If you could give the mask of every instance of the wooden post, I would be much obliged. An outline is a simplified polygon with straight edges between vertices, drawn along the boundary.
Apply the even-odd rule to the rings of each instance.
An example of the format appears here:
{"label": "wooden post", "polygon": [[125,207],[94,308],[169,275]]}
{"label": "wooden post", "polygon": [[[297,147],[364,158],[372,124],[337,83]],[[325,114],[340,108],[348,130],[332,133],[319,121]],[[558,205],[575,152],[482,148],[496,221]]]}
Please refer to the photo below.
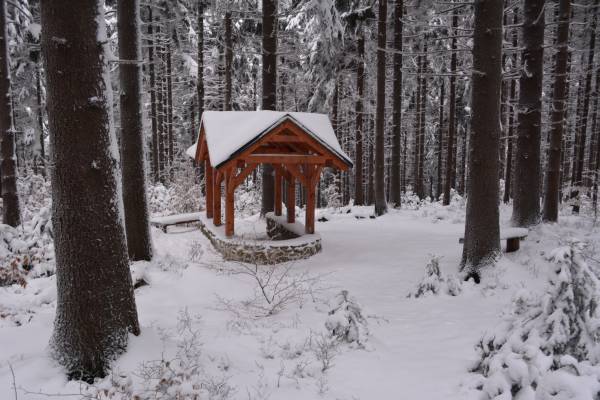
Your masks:
{"label": "wooden post", "polygon": [[214,174],[213,181],[214,179],[213,192],[213,222],[215,226],[219,226],[222,224],[221,219],[221,175],[218,170],[214,170]]}
{"label": "wooden post", "polygon": [[276,216],[282,216],[282,178],[280,168],[275,168],[275,178],[274,185],[275,183],[274,200],[275,204],[274,205],[274,212]]}
{"label": "wooden post", "polygon": [[213,218],[213,169],[208,158],[205,161],[205,180],[206,210],[206,214],[207,218]]}
{"label": "wooden post", "polygon": [[315,187],[310,181],[308,187],[306,188],[307,194],[307,199],[305,213],[305,234],[314,234],[315,210]]}
{"label": "wooden post", "polygon": [[287,215],[287,223],[295,223],[295,180],[294,176],[290,173],[289,176],[287,188],[287,197],[286,201]]}
{"label": "wooden post", "polygon": [[225,194],[225,216],[226,222],[225,229],[225,233],[227,237],[232,237],[234,233],[234,203],[235,183],[235,179],[234,168],[230,168],[226,173],[225,184],[226,193]]}

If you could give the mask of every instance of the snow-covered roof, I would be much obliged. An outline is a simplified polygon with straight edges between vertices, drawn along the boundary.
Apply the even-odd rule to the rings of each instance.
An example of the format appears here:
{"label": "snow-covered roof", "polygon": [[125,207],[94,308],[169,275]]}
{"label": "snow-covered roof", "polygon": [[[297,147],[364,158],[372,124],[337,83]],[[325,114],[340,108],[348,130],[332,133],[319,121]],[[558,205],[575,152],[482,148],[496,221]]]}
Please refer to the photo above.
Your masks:
{"label": "snow-covered roof", "polygon": [[[205,111],[201,116],[212,166],[217,167],[227,161],[238,152],[258,140],[276,126],[286,120],[290,120],[297,124],[312,137],[346,163],[352,166],[352,161],[342,149],[338,141],[328,116],[324,114],[296,112],[262,111]],[[188,156],[195,158],[197,143],[186,150]]]}

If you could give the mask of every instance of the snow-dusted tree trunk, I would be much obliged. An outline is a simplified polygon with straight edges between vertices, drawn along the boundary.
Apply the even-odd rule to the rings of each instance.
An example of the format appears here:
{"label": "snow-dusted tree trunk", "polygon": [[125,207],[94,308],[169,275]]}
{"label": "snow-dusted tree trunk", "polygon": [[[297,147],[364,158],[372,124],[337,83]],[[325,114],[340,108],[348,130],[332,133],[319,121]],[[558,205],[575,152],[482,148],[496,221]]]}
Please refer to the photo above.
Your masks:
{"label": "snow-dusted tree trunk", "polygon": [[525,0],[524,5],[523,37],[524,47],[522,64],[524,67],[521,73],[520,80],[519,105],[517,134],[516,171],[522,172],[515,174],[515,185],[513,205],[512,223],[517,226],[529,226],[539,222],[540,214],[540,188],[541,172],[540,159],[542,94],[543,72],[543,54],[545,19],[544,14],[544,0]]}
{"label": "snow-dusted tree trunk", "polygon": [[546,182],[544,194],[543,213],[543,221],[557,222],[558,217],[558,212],[560,185],[561,152],[563,139],[564,119],[567,106],[567,82],[568,46],[570,19],[570,0],[560,0],[559,4],[558,25],[554,74],[553,96],[552,104],[550,134],[549,155],[545,178]]}
{"label": "snow-dusted tree trunk", "polygon": [[160,170],[159,163],[159,145],[157,117],[156,90],[155,55],[155,42],[153,25],[154,23],[152,6],[148,6],[147,36],[148,48],[148,63],[149,79],[150,103],[150,114],[152,134],[152,175],[154,183],[158,183]]}
{"label": "snow-dusted tree trunk", "polygon": [[224,107],[224,111],[231,111],[232,107],[232,65],[233,57],[232,50],[233,46],[232,35],[232,22],[231,11],[226,11],[224,19],[225,31],[225,84]]}
{"label": "snow-dusted tree trunk", "polygon": [[385,88],[386,56],[385,52],[386,46],[387,12],[387,0],[379,0],[378,15],[377,44],[377,88],[375,140],[375,205],[374,209],[375,215],[379,216],[387,213],[387,205],[385,195],[385,171],[384,167],[385,161],[385,134],[384,130],[385,126]]}
{"label": "snow-dusted tree trunk", "polygon": [[[278,0],[262,0],[262,108],[264,110],[276,110],[277,81],[277,19]],[[274,210],[274,182],[273,169],[270,164],[264,164],[262,171],[262,199],[261,214],[265,214]]]}
{"label": "snow-dusted tree trunk", "polygon": [[197,28],[198,41],[197,60],[197,73],[198,71],[197,84],[198,118],[201,120],[204,109],[204,56],[203,52],[204,48],[204,0],[198,0],[197,7],[198,5]]}
{"label": "snow-dusted tree trunk", "polygon": [[11,94],[10,69],[8,55],[8,40],[6,6],[6,0],[0,0],[0,164],[1,192],[3,203],[2,209],[3,213],[2,223],[15,227],[20,224],[20,212],[19,201],[16,184],[17,176],[15,146],[15,135],[12,118],[13,114]]}
{"label": "snow-dusted tree trunk", "polygon": [[498,156],[500,125],[500,104],[502,73],[501,57],[502,49],[502,25],[503,5],[501,1],[476,0],[475,5],[472,87],[472,114],[468,164],[470,172],[470,182],[467,188],[467,200],[465,235],[462,260],[462,265],[467,275],[474,275],[477,281],[479,268],[494,261],[500,250],[499,230],[498,187]]}
{"label": "snow-dusted tree trunk", "polygon": [[139,0],[120,0],[117,5],[119,48],[120,108],[121,130],[120,140],[123,177],[122,182],[125,223],[129,257],[133,260],[150,260],[152,256],[152,250],[148,218],[148,208],[146,199],[145,168],[144,152],[145,148],[142,119],[141,88],[141,57],[140,35]]}
{"label": "snow-dusted tree trunk", "polygon": [[[503,203],[509,203],[512,193],[513,187],[512,183],[513,171],[514,136],[515,126],[516,109],[515,105],[516,99],[516,90],[517,80],[513,78],[510,82],[510,87],[508,113],[509,113],[508,122],[508,132],[506,144],[506,157],[504,165],[504,175],[505,183],[503,199]],[[513,28],[512,39],[512,47],[516,49],[518,44],[518,33],[517,29]],[[513,9],[513,18],[512,22],[513,26],[516,26],[518,22],[518,8]],[[512,57],[512,62],[513,68],[517,68],[518,58],[517,53],[514,53]]]}
{"label": "snow-dusted tree trunk", "polygon": [[394,67],[393,74],[393,108],[392,155],[390,182],[390,201],[394,207],[399,207],[401,203],[401,179],[400,162],[401,154],[402,118],[402,66],[403,60],[402,56],[403,38],[403,0],[395,0],[394,19],[394,50],[393,63]]}
{"label": "snow-dusted tree trunk", "polygon": [[110,360],[126,348],[129,333],[139,334],[139,327],[129,266],[123,217],[118,149],[112,119],[112,94],[110,81],[108,45],[102,1],[74,2],[67,0],[54,0],[42,3],[41,13],[42,29],[42,48],[47,72],[48,112],[53,162],[51,171],[52,185],[52,217],[56,254],[57,304],[52,346],[55,355],[71,377],[89,381],[105,374]]}
{"label": "snow-dusted tree trunk", "polygon": [[355,155],[354,176],[355,180],[354,184],[355,194],[354,205],[364,205],[363,160],[363,143],[364,131],[363,116],[365,68],[364,61],[365,44],[364,33],[364,29],[361,25],[359,29],[357,41],[357,66],[356,75],[357,95],[355,107],[355,112],[356,116],[355,123]]}
{"label": "snow-dusted tree trunk", "polygon": [[437,150],[438,159],[437,160],[437,172],[436,193],[435,195],[437,199],[441,196],[442,190],[442,163],[443,159],[442,155],[443,151],[444,121],[444,111],[445,89],[445,82],[443,77],[440,88],[439,112],[438,127]]}
{"label": "snow-dusted tree trunk", "polygon": [[[449,104],[448,127],[448,133],[446,147],[446,160],[445,177],[443,201],[444,205],[450,205],[451,188],[453,184],[455,172],[455,152],[456,150],[454,145],[455,141],[456,113],[456,82],[457,56],[456,52],[457,48],[457,39],[453,36],[451,43],[452,52],[450,66],[449,89]],[[455,11],[452,17],[452,33],[455,37],[457,34],[458,16]]]}

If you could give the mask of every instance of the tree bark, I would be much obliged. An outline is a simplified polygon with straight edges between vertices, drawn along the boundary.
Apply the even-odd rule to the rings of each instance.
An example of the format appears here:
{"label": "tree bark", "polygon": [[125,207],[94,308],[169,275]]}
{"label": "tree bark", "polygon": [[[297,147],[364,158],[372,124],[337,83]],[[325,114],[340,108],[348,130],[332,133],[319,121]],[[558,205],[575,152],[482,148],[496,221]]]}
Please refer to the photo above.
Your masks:
{"label": "tree bark", "polygon": [[[276,110],[277,81],[277,19],[278,0],[262,0],[262,64],[262,110]],[[263,215],[274,210],[274,182],[273,169],[270,164],[264,164],[262,172],[262,195],[261,214]]]}
{"label": "tree bark", "polygon": [[172,71],[171,40],[172,28],[169,28],[167,32],[168,36],[166,42],[166,91],[167,99],[166,97],[167,107],[167,134],[168,146],[167,153],[169,168],[169,172],[172,173],[172,166],[174,158],[174,146],[173,123],[173,107],[172,84]]}
{"label": "tree bark", "polygon": [[152,250],[148,217],[148,209],[146,196],[144,150],[145,148],[142,119],[141,90],[141,65],[142,59],[140,41],[139,0],[120,0],[117,4],[117,10],[120,64],[119,69],[120,86],[121,152],[122,169],[123,173],[122,182],[125,224],[129,257],[133,260],[150,260],[152,256]]}
{"label": "tree bark", "polygon": [[419,132],[418,134],[419,138],[418,142],[419,146],[418,151],[417,191],[417,194],[420,199],[425,199],[425,193],[424,174],[425,154],[426,130],[427,97],[427,57],[426,55],[428,50],[427,37],[425,36],[423,43],[423,55],[421,58],[421,92],[419,120]]}
{"label": "tree bark", "polygon": [[354,167],[355,187],[355,196],[354,205],[364,205],[363,174],[363,129],[364,75],[365,71],[364,58],[364,53],[365,47],[363,26],[361,26],[358,36],[357,43],[357,73],[356,77],[357,89],[357,98],[355,106],[355,163]]}
{"label": "tree bark", "polygon": [[[457,56],[456,52],[457,48],[457,39],[453,36],[451,44],[451,50],[452,50],[450,66],[449,91],[449,105],[448,128],[448,135],[446,147],[446,164],[445,179],[443,201],[443,205],[449,205],[454,172],[455,172],[455,152],[454,145],[455,141],[456,113],[456,82]],[[455,37],[457,34],[458,16],[455,11],[452,17],[452,32]]]}
{"label": "tree bark", "polygon": [[39,61],[36,65],[36,94],[37,116],[39,132],[39,137],[40,149],[39,158],[41,161],[41,172],[42,176],[46,177],[46,153],[45,148],[44,125],[44,106],[42,100],[42,88],[41,75],[42,73]]}
{"label": "tree bark", "polygon": [[384,151],[385,141],[385,77],[386,57],[385,53],[386,45],[387,0],[379,0],[379,7],[377,41],[377,91],[375,141],[375,203],[374,212],[377,217],[387,212],[387,206],[385,196],[385,173],[384,169],[385,155]]}
{"label": "tree bark", "polygon": [[57,289],[56,315],[51,345],[54,354],[67,371],[71,379],[83,379],[91,383],[95,377],[103,377],[112,359],[125,350],[129,333],[140,334],[128,258],[119,183],[119,158],[112,118],[112,94],[110,82],[108,48],[102,1],[74,2],[67,0],[54,0],[41,2],[42,48],[47,72],[48,114],[53,161],[51,172],[52,184],[52,219],[55,242]]}
{"label": "tree bark", "polygon": [[437,151],[438,155],[437,166],[437,175],[436,196],[438,199],[441,195],[442,189],[442,155],[443,151],[444,123],[444,110],[445,88],[445,82],[443,77],[440,89],[439,110],[439,120],[437,144]]}
{"label": "tree bark", "polygon": [[549,152],[549,157],[546,171],[543,210],[543,220],[547,222],[556,222],[558,219],[558,213],[560,186],[561,152],[563,139],[564,121],[567,105],[567,80],[568,46],[570,19],[570,0],[560,0],[559,5],[558,25],[554,74],[553,96],[551,118]]}
{"label": "tree bark", "polygon": [[471,182],[467,188],[467,202],[465,232],[462,260],[462,267],[467,277],[473,276],[476,282],[479,281],[479,269],[494,262],[500,250],[499,230],[498,187],[498,155],[500,128],[500,104],[502,73],[501,59],[502,51],[502,24],[503,6],[502,1],[475,0],[472,88],[472,119],[469,146],[470,155],[468,160]]}
{"label": "tree bark", "polygon": [[542,90],[543,78],[543,54],[545,19],[544,14],[544,0],[525,0],[524,5],[523,37],[524,47],[522,64],[524,69],[520,77],[519,105],[517,134],[516,171],[527,172],[515,174],[515,185],[513,205],[512,223],[517,226],[526,227],[539,223],[540,217],[540,195],[541,167],[540,163]]}
{"label": "tree bark", "polygon": [[403,0],[395,0],[394,23],[394,52],[393,62],[394,68],[393,75],[393,120],[392,143],[392,155],[390,179],[390,201],[394,207],[400,207],[401,203],[401,172],[400,168],[402,125],[402,65],[403,61],[402,57],[403,41],[403,24],[402,20],[403,14]]}
{"label": "tree bark", "polygon": [[0,158],[1,192],[3,203],[3,223],[15,227],[20,224],[20,211],[18,194],[17,189],[17,171],[15,163],[16,158],[15,151],[15,131],[12,119],[13,115],[8,46],[7,16],[6,14],[6,0],[0,0]]}
{"label": "tree bark", "polygon": [[231,105],[232,97],[232,49],[233,45],[232,38],[232,33],[231,31],[232,27],[231,12],[226,10],[224,21],[225,27],[225,82],[224,111],[231,111],[232,103]]}

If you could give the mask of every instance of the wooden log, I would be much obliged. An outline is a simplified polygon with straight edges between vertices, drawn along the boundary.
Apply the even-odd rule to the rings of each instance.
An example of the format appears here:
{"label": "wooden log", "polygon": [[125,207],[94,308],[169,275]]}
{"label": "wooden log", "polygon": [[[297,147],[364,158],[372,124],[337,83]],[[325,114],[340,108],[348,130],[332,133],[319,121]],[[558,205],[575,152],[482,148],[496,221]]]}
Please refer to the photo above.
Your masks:
{"label": "wooden log", "polygon": [[295,221],[295,180],[294,176],[290,175],[288,180],[286,201],[287,221],[289,223],[294,223]]}
{"label": "wooden log", "polygon": [[315,208],[315,187],[310,184],[307,188],[307,199],[305,215],[305,234],[314,234]]}
{"label": "wooden log", "polygon": [[221,174],[216,170],[214,170],[213,179],[213,223],[216,227],[222,225],[221,216]]}
{"label": "wooden log", "polygon": [[506,253],[518,251],[520,247],[520,242],[521,238],[519,237],[512,237],[506,239]]}
{"label": "wooden log", "polygon": [[276,216],[282,216],[282,176],[280,171],[277,167],[275,170],[275,182],[274,200],[275,204],[274,205],[274,212]]}
{"label": "wooden log", "polygon": [[225,208],[225,219],[226,217],[225,233],[227,237],[232,237],[234,234],[234,206],[235,180],[234,169],[229,169],[226,173],[225,185],[226,189]]}
{"label": "wooden log", "polygon": [[206,205],[206,214],[207,218],[212,218],[213,216],[213,169],[208,158],[205,161],[205,183]]}

